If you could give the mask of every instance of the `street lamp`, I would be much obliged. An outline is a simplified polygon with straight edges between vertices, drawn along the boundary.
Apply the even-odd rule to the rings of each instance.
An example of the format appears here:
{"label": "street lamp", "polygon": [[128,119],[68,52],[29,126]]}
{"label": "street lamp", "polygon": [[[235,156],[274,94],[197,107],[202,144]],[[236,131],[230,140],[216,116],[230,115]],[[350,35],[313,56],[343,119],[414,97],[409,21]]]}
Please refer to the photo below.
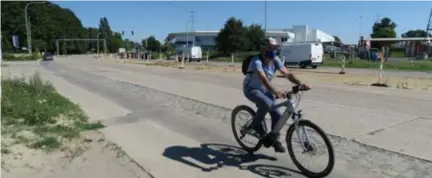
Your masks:
{"label": "street lamp", "polygon": [[32,54],[31,41],[31,36],[29,26],[27,12],[28,7],[30,4],[34,4],[38,3],[40,4],[45,3],[47,2],[31,2],[27,3],[24,10],[25,16],[26,31],[27,39],[27,45],[29,54]]}

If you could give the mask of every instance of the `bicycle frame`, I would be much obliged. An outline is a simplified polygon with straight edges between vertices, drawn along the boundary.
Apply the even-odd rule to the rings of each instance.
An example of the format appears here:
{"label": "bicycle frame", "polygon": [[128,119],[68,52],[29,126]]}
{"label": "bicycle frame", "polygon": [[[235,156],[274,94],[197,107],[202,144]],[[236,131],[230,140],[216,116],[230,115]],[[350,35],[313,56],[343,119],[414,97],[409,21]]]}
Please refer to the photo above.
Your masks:
{"label": "bicycle frame", "polygon": [[[286,108],[281,117],[274,127],[273,128],[278,134],[290,117],[293,119],[293,124],[295,128],[296,133],[299,139],[301,145],[304,151],[308,150],[307,149],[304,144],[305,142],[309,143],[309,136],[306,130],[303,126],[300,131],[299,127],[298,123],[302,118],[301,110],[297,111],[298,106],[303,92],[299,92],[296,94],[292,94],[284,101],[274,106],[272,109],[277,109],[281,107],[286,107]],[[302,137],[300,132],[301,131],[303,131]]]}

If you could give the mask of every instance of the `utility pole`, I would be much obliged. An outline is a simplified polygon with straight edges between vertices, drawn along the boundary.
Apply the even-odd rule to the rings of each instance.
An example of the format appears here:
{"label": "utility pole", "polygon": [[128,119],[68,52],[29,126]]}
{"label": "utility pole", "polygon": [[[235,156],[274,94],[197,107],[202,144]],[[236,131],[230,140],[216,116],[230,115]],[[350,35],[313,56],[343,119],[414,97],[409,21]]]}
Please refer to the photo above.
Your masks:
{"label": "utility pole", "polygon": [[429,17],[427,26],[426,31],[428,42],[428,50],[427,52],[428,54],[431,53],[431,47],[430,34],[432,31],[432,9],[431,9]]}
{"label": "utility pole", "polygon": [[267,33],[267,0],[265,0],[264,3],[264,22],[265,20],[264,24],[264,28],[266,33]]}
{"label": "utility pole", "polygon": [[[195,21],[195,12],[196,11],[192,10],[190,11],[189,11],[191,19],[191,31],[194,32],[195,32],[195,25],[194,27]],[[193,38],[193,42],[192,46],[195,46],[195,34]]]}
{"label": "utility pole", "polygon": [[362,35],[362,22],[363,18],[364,17],[360,16],[360,20],[359,33],[359,39]]}
{"label": "utility pole", "polygon": [[26,28],[27,42],[27,46],[29,54],[32,54],[31,37],[29,26],[27,11],[29,5],[39,3],[41,4],[46,2],[30,2],[28,3],[27,3],[24,9],[25,22]]}

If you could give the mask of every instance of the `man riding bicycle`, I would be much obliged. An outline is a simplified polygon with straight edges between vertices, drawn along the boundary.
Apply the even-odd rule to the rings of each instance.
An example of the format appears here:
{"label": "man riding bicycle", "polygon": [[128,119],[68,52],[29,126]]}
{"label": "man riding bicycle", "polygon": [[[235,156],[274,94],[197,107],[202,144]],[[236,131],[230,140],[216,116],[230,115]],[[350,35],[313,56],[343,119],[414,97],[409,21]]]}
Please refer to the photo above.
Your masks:
{"label": "man riding bicycle", "polygon": [[[282,98],[286,97],[286,92],[283,90],[278,90],[271,84],[271,80],[274,78],[276,69],[291,82],[297,85],[301,85],[306,89],[310,89],[310,87],[301,83],[296,77],[285,68],[281,61],[277,56],[276,50],[280,47],[274,38],[266,38],[261,48],[260,55],[252,58],[249,64],[243,83],[243,91],[246,98],[256,104],[258,108],[256,115],[251,125],[254,131],[258,133],[264,146],[267,147],[273,146],[276,152],[285,152],[285,149],[282,144],[278,140],[280,134],[278,131],[273,129],[280,118],[282,114],[276,109],[271,109],[276,105],[275,98]],[[265,116],[269,111],[272,121],[272,129],[270,133],[266,135],[262,124],[264,120]]]}

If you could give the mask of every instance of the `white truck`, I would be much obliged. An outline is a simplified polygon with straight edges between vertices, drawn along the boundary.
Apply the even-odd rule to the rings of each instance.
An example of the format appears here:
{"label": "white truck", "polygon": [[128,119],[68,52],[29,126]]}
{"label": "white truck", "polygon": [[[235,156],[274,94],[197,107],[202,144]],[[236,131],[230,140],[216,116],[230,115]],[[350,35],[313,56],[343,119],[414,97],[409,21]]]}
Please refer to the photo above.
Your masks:
{"label": "white truck", "polygon": [[195,61],[200,62],[200,61],[202,58],[202,50],[200,46],[191,46],[193,47],[188,47],[182,48],[184,49],[179,52],[178,53],[178,59],[180,62],[183,55],[184,55],[185,62],[186,61],[190,61],[188,62]]}
{"label": "white truck", "polygon": [[310,66],[315,69],[320,65],[323,63],[323,57],[324,51],[323,46],[321,43],[317,42],[306,42],[302,43],[286,43],[282,44],[280,51],[280,58],[281,60],[285,59],[284,64],[286,66],[293,65],[297,65],[301,67],[299,68],[305,68],[308,66]]}

